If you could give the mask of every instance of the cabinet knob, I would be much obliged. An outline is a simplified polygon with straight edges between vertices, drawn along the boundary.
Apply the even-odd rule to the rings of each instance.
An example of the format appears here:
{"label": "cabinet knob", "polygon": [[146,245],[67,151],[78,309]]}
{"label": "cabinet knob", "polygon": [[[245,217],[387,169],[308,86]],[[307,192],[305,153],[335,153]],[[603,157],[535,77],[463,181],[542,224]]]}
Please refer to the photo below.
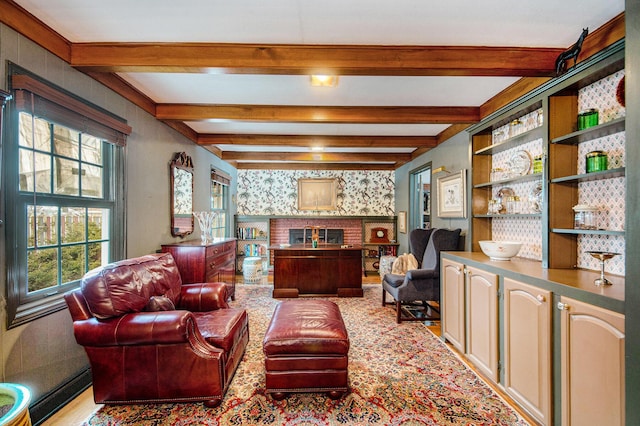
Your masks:
{"label": "cabinet knob", "polygon": [[546,298],[543,295],[539,294],[536,297],[536,299],[540,302],[545,302]]}
{"label": "cabinet knob", "polygon": [[569,305],[561,302],[558,302],[557,304],[557,308],[560,310],[569,310]]}
{"label": "cabinet knob", "polygon": [[209,265],[209,268],[212,269],[215,267],[215,262],[211,262]]}

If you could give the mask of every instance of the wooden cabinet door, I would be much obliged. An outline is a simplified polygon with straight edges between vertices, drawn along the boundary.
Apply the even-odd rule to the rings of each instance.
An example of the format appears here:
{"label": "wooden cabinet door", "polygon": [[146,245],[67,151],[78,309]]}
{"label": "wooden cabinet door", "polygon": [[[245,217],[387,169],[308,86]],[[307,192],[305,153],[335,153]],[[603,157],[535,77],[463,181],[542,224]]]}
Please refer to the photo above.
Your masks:
{"label": "wooden cabinet door", "polygon": [[504,278],[504,299],[504,385],[508,394],[522,406],[537,420],[544,425],[552,425],[552,397],[551,368],[552,364],[551,341],[552,296],[551,292],[507,278]]}
{"label": "wooden cabinet door", "polygon": [[466,353],[468,358],[482,373],[495,382],[498,382],[498,336],[497,297],[498,277],[494,274],[475,268],[467,266],[466,301],[466,322],[467,326],[466,341]]}
{"label": "wooden cabinet door", "polygon": [[441,266],[441,319],[442,335],[447,340],[458,350],[463,354],[465,351],[465,298],[463,264],[446,259],[442,259]]}
{"label": "wooden cabinet door", "polygon": [[562,296],[558,307],[561,311],[561,378],[562,426],[595,425],[603,425],[612,426],[625,424],[625,353],[624,348],[625,342],[624,315],[581,302]]}

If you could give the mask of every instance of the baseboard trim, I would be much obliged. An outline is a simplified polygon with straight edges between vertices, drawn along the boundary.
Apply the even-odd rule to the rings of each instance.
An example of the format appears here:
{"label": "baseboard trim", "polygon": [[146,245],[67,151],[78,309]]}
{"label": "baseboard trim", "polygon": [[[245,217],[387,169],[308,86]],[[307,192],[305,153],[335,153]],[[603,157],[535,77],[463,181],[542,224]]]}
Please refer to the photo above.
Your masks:
{"label": "baseboard trim", "polygon": [[34,426],[39,425],[75,398],[92,384],[91,370],[87,368],[80,373],[31,404],[29,410],[31,421]]}

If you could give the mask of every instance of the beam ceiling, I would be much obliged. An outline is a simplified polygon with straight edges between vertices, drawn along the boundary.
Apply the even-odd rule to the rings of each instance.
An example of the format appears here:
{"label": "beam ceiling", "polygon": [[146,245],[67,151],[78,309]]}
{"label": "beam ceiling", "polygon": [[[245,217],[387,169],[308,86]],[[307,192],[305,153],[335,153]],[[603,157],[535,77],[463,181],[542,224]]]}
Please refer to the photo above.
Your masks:
{"label": "beam ceiling", "polygon": [[[326,169],[339,168],[394,169],[418,156],[553,77],[556,57],[565,49],[542,47],[469,46],[329,45],[208,43],[154,43],[118,42],[72,43],[12,1],[0,0],[0,21],[24,35],[70,64],[113,90],[198,144],[239,168],[307,168]],[[161,103],[148,93],[125,80],[122,73],[168,73],[304,75],[320,73],[348,76],[454,76],[521,77],[521,79],[481,105],[375,106],[354,105],[346,106],[191,103]],[[217,121],[281,123],[325,123],[329,125],[364,124],[448,124],[448,128],[433,136],[384,136],[320,134],[215,134],[197,131],[193,124]],[[590,33],[583,46],[580,60],[625,37],[624,12]],[[284,152],[285,147],[351,148],[357,151],[372,147],[372,152],[324,153]],[[251,146],[253,152],[223,151],[220,146]],[[283,147],[283,152],[271,152],[267,148]],[[397,151],[390,153],[374,152],[383,148]]]}

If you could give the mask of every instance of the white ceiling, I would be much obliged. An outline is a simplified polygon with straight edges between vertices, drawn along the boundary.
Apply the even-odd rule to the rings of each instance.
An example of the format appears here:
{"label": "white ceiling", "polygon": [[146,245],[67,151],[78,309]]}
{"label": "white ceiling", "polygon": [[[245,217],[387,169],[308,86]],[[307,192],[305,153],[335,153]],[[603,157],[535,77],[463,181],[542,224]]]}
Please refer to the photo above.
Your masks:
{"label": "white ceiling", "polygon": [[[574,43],[583,27],[594,30],[624,11],[624,0],[540,0],[529,2],[517,2],[506,0],[446,0],[327,0],[320,2],[305,0],[127,0],[16,0],[18,4],[72,43],[94,42],[186,42],[217,43],[454,46],[567,47]],[[206,73],[121,72],[121,77],[156,103],[340,106],[479,106],[516,81],[520,77],[341,76],[337,88],[312,88],[307,77],[298,75],[263,75]],[[199,133],[225,134],[435,136],[449,124],[334,124],[206,120],[185,123]],[[220,145],[222,151],[297,151],[309,148]],[[409,152],[413,149],[386,147],[383,152]],[[347,152],[362,152],[363,148],[352,148]]]}

